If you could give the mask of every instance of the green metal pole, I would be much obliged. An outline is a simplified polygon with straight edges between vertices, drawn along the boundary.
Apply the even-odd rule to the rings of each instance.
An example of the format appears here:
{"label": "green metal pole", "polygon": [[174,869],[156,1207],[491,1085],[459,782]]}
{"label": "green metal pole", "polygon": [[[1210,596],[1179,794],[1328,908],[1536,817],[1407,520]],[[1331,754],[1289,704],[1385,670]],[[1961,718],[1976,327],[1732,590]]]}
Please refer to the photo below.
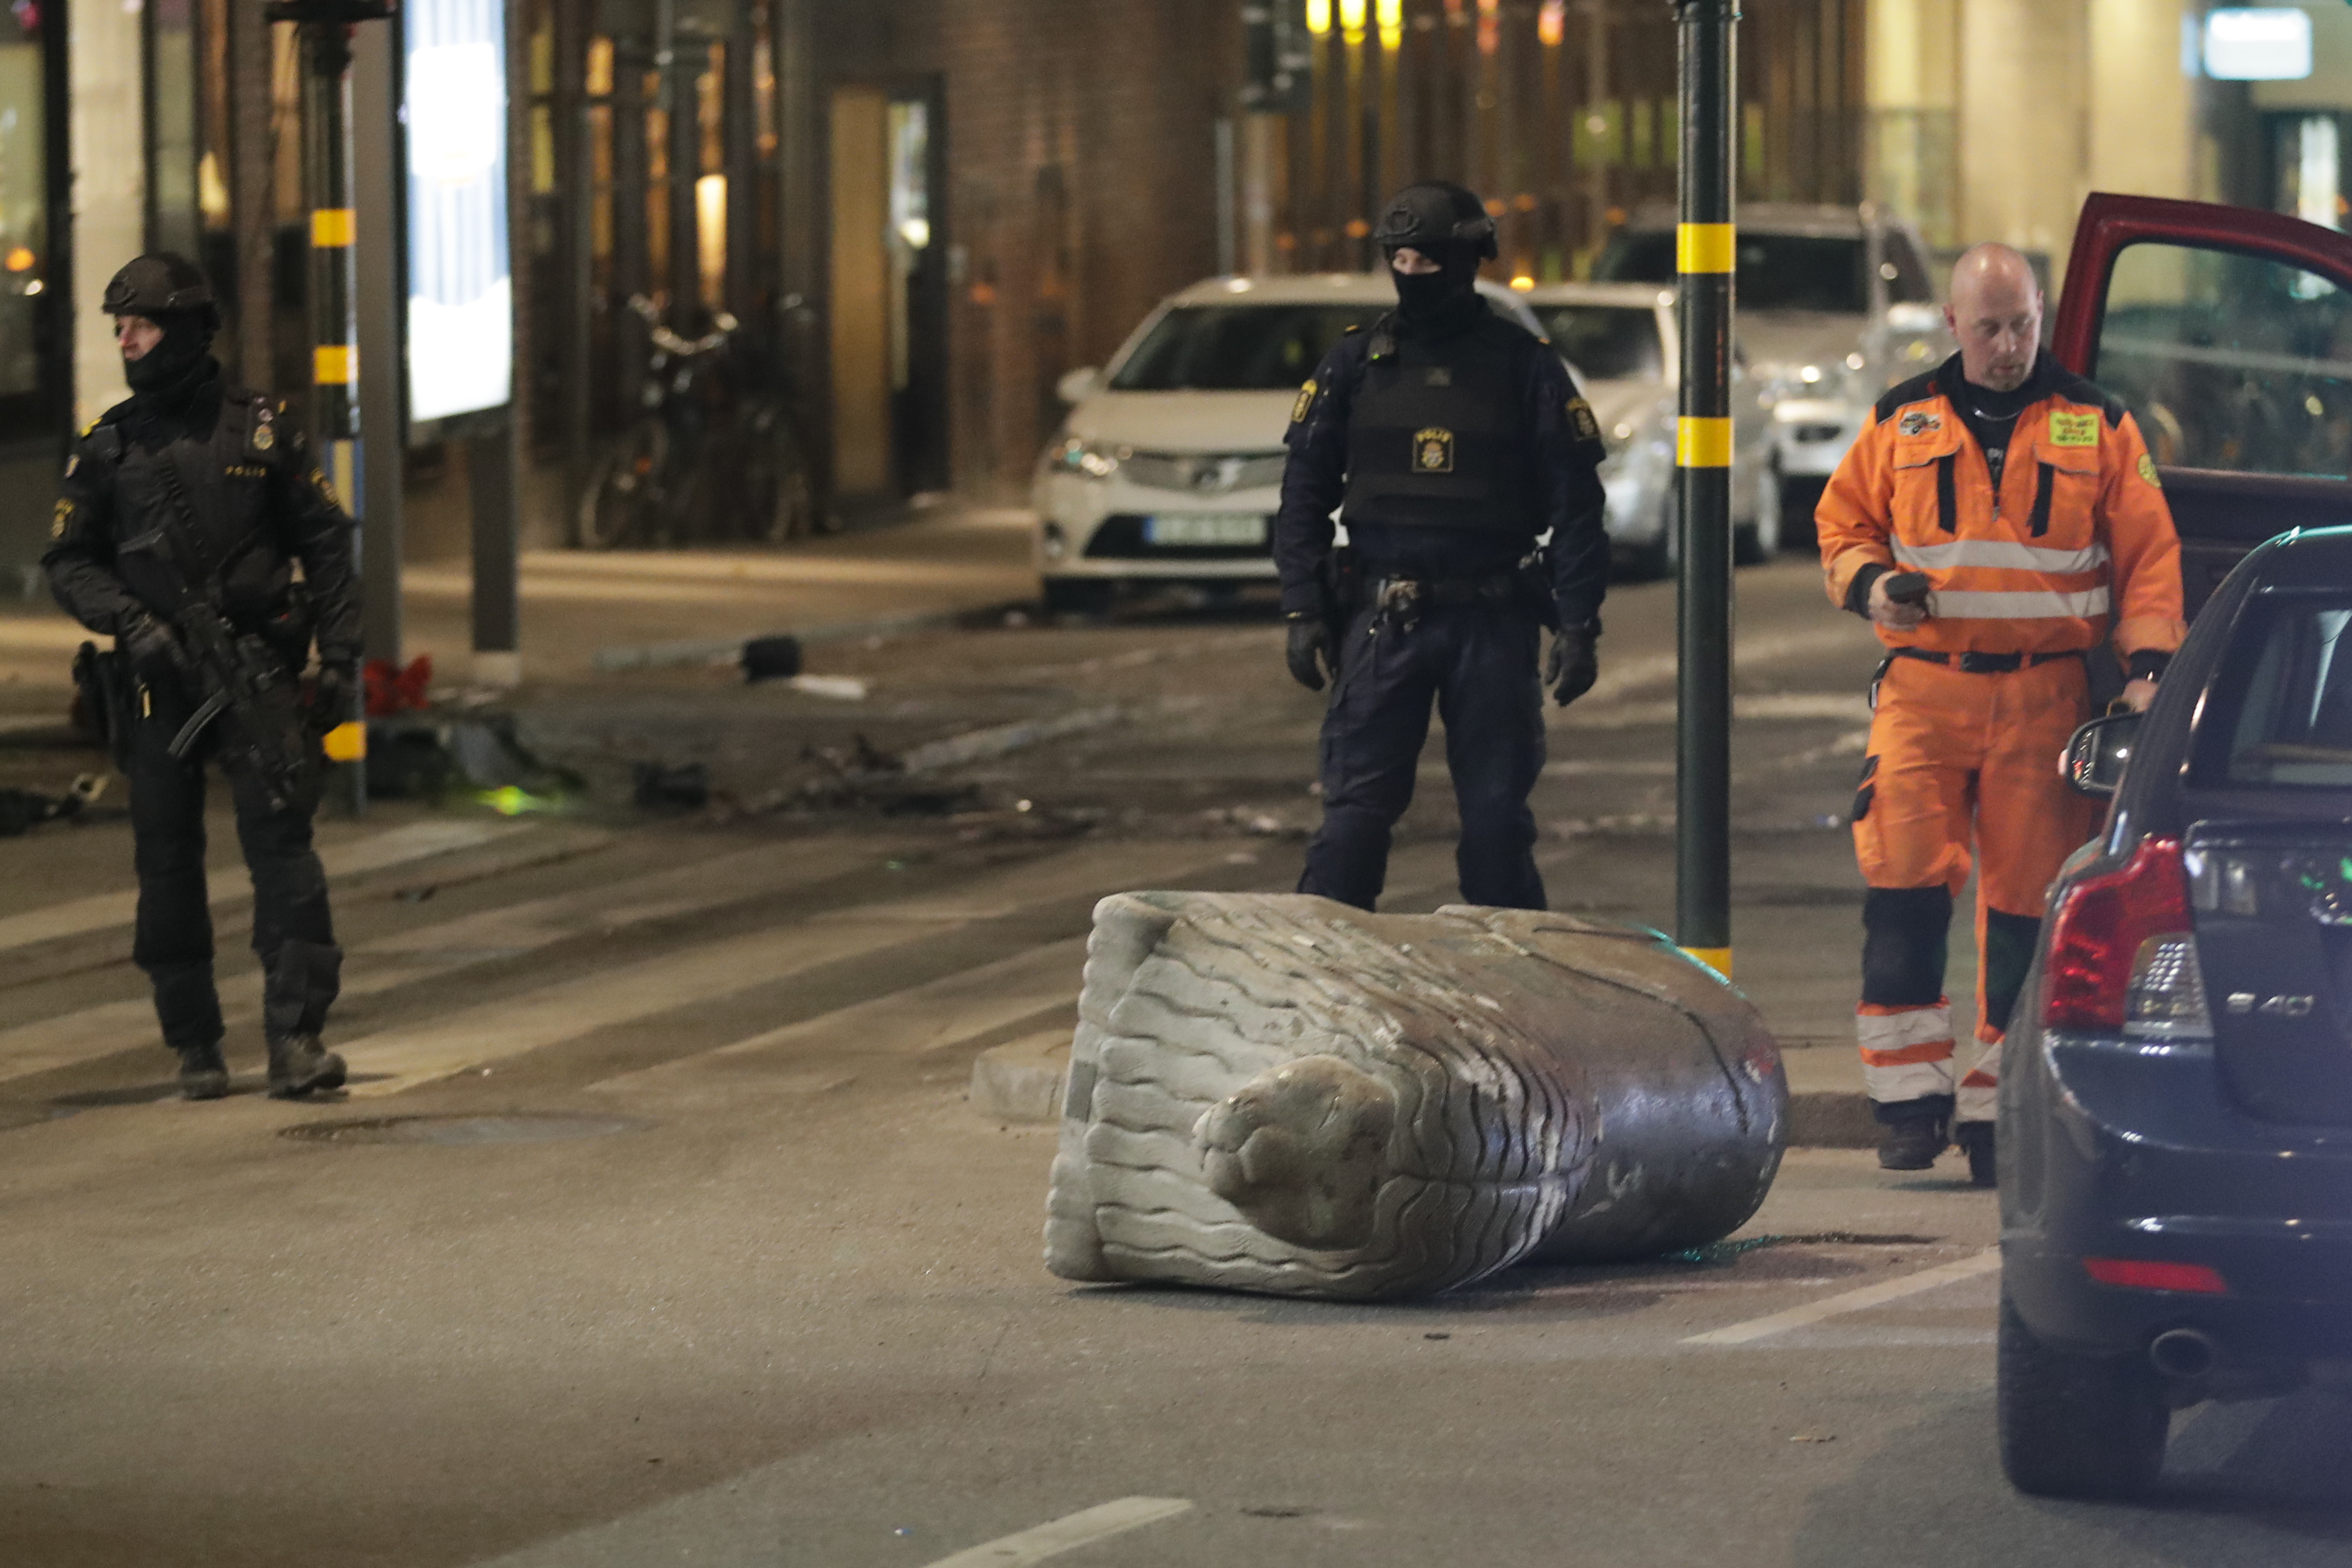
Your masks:
{"label": "green metal pole", "polygon": [[1678,258],[1681,352],[1677,451],[1680,539],[1676,913],[1677,945],[1728,977],[1731,971],[1729,800],[1732,531],[1730,483],[1733,440],[1729,402],[1736,253],[1734,211],[1737,0],[1675,0],[1679,29],[1680,130]]}

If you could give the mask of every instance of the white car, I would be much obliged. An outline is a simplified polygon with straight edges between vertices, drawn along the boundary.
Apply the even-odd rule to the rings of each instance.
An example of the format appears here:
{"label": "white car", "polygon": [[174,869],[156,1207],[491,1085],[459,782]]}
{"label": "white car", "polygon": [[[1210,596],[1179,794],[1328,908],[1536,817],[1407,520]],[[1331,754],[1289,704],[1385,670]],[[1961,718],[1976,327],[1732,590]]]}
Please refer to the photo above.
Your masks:
{"label": "white car", "polygon": [[[1875,206],[1746,204],[1738,209],[1735,318],[1738,343],[1772,414],[1772,459],[1781,482],[1783,508],[1803,525],[1791,532],[1810,538],[1811,512],[1825,483],[1860,431],[1872,405],[1886,389],[1938,364],[1954,348],[1937,308],[1926,249],[1913,227]],[[1647,207],[1612,238],[1594,267],[1595,278],[1671,286],[1676,275],[1675,213],[1669,205]]]}
{"label": "white car", "polygon": [[[1576,371],[1601,426],[1609,455],[1601,472],[1608,494],[1607,526],[1614,553],[1643,575],[1663,575],[1677,560],[1675,439],[1680,362],[1675,290],[1646,284],[1539,284],[1526,296],[1554,347]],[[1772,424],[1756,381],[1735,364],[1730,398],[1734,425],[1733,507],[1737,556],[1745,562],[1769,559],[1781,546],[1780,493],[1772,462]]]}
{"label": "white car", "polygon": [[[1051,611],[1100,612],[1122,584],[1176,582],[1223,587],[1275,580],[1270,538],[1286,453],[1283,441],[1300,387],[1349,327],[1367,327],[1396,304],[1395,289],[1384,273],[1219,277],[1189,287],[1154,309],[1103,370],[1081,369],[1064,375],[1057,390],[1072,410],[1035,465],[1032,500],[1039,518],[1036,556],[1045,606]],[[1518,294],[1482,281],[1480,291],[1499,312],[1540,336],[1542,328]]]}

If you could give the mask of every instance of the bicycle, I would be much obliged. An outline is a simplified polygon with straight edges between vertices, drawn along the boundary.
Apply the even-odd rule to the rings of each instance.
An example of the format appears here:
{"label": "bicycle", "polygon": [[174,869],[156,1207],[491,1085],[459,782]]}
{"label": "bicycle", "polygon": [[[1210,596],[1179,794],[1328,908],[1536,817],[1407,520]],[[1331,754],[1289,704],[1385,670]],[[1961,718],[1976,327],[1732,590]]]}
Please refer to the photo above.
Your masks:
{"label": "bicycle", "polygon": [[815,531],[820,523],[805,452],[782,399],[771,392],[745,392],[740,321],[723,310],[714,316],[710,331],[688,340],[667,327],[651,299],[637,294],[627,306],[646,322],[651,350],[639,415],[597,456],[581,498],[576,522],[577,544],[587,549],[656,548],[730,538],[774,544]]}

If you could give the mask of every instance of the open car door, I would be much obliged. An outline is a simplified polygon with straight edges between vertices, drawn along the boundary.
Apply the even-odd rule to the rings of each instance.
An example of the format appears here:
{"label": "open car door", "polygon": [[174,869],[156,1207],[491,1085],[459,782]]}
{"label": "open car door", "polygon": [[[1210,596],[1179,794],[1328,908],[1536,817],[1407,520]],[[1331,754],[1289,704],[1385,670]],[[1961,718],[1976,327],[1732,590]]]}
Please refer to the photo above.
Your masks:
{"label": "open car door", "polygon": [[2287,528],[2352,524],[2352,236],[2271,211],[2098,192],[2085,200],[2074,236],[2053,340],[2057,359],[2122,400],[2135,415],[2158,465],[2183,546],[2184,591],[2190,618],[2242,554]]}

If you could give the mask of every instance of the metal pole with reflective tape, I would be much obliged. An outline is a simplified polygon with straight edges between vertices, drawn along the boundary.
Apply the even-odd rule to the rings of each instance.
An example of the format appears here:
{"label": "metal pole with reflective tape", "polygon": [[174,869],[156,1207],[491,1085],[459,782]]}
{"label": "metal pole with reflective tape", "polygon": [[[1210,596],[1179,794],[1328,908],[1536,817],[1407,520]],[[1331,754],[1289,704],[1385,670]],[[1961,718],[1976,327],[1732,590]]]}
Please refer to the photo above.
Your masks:
{"label": "metal pole with reflective tape", "polygon": [[1730,387],[1736,247],[1734,211],[1737,0],[1675,0],[1679,29],[1680,110],[1678,306],[1681,361],[1676,453],[1679,529],[1676,940],[1685,952],[1731,975],[1729,798],[1732,527]]}

